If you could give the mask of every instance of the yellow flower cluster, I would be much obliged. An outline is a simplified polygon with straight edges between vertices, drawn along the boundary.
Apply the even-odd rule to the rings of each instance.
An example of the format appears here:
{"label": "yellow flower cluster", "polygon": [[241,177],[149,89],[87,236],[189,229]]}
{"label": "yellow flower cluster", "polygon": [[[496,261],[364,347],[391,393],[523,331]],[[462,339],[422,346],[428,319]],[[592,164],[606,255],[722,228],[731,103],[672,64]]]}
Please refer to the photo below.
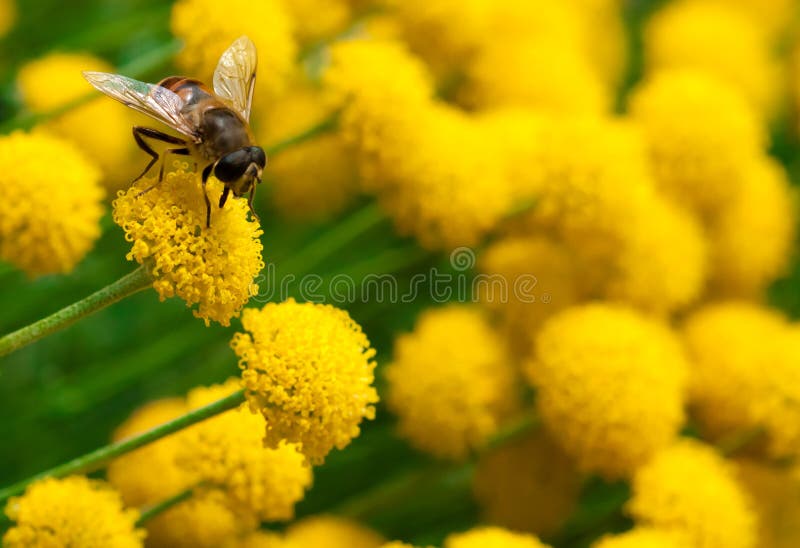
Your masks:
{"label": "yellow flower cluster", "polygon": [[353,8],[347,0],[284,0],[283,4],[293,21],[294,28],[298,41],[305,43],[310,43],[331,37],[337,33],[344,30],[351,18]]}
{"label": "yellow flower cluster", "polygon": [[708,306],[695,312],[688,320],[684,328],[686,345],[694,363],[691,374],[691,399],[698,419],[708,435],[714,439],[758,428],[765,429],[768,455],[778,458],[790,458],[800,454],[800,421],[797,403],[800,399],[800,377],[797,364],[800,359],[800,331],[797,326],[788,322],[776,311],[746,302],[728,302]]}
{"label": "yellow flower cluster", "polygon": [[247,35],[256,45],[259,56],[259,66],[269,68],[258,72],[255,95],[259,101],[266,101],[279,95],[284,91],[295,71],[295,59],[298,47],[295,41],[293,23],[286,6],[289,2],[278,0],[260,0],[254,3],[247,0],[229,0],[222,2],[211,0],[179,0],[173,6],[171,20],[171,31],[184,42],[184,47],[178,57],[178,63],[186,72],[207,82],[212,82],[211,77],[221,54],[233,41],[242,35]]}
{"label": "yellow flower cluster", "polygon": [[98,168],[70,143],[60,138],[41,132],[28,133],[16,132],[0,137],[0,185],[3,195],[0,205],[0,259],[12,263],[31,276],[70,272],[90,250],[100,235],[99,221],[103,213],[102,200],[105,193],[99,184],[100,174]]}
{"label": "yellow flower cluster", "polygon": [[[44,124],[47,129],[73,142],[90,158],[102,168],[104,185],[110,189],[116,189],[130,181],[135,175],[134,142],[131,136],[131,127],[138,119],[134,111],[119,103],[103,97],[95,97],[89,102],[66,112]],[[80,74],[85,70],[115,72],[112,66],[100,59],[89,54],[55,53],[27,63],[18,71],[17,84],[24,103],[32,112],[43,113],[65,106],[92,93],[92,89]]]}
{"label": "yellow flower cluster", "polygon": [[687,364],[677,340],[665,326],[629,310],[604,304],[593,304],[567,309],[546,322],[537,337],[536,358],[528,364],[526,371],[537,392],[537,409],[548,431],[581,468],[611,478],[625,477],[670,443],[683,423]]}
{"label": "yellow flower cluster", "polygon": [[549,547],[534,536],[529,534],[517,533],[497,527],[480,527],[461,533],[451,534],[445,539],[444,548],[546,548]]}
{"label": "yellow flower cluster", "polygon": [[711,448],[693,440],[683,440],[660,452],[648,463],[637,471],[633,481],[633,495],[626,508],[637,522],[675,534],[679,540],[679,546],[696,546],[704,548],[752,548],[756,546],[756,526],[755,517],[743,490],[737,482],[732,467]]}
{"label": "yellow flower cluster", "polygon": [[5,514],[15,523],[2,538],[3,546],[10,548],[74,546],[88,548],[135,548],[143,546],[144,531],[134,528],[139,515],[137,511],[124,509],[120,495],[103,482],[80,476],[71,476],[63,479],[46,478],[30,485],[23,496],[11,498],[6,505]]}
{"label": "yellow flower cluster", "polygon": [[508,354],[504,350],[502,342],[478,310],[454,305],[449,307],[427,310],[418,320],[413,332],[399,337],[395,342],[394,361],[385,369],[388,382],[387,404],[399,419],[398,430],[413,446],[441,458],[464,459],[476,448],[480,448],[517,406],[515,373]]}
{"label": "yellow flower cluster", "polygon": [[239,357],[243,382],[251,410],[262,413],[266,421],[265,446],[275,449],[285,442],[295,443],[312,464],[320,464],[333,448],[343,449],[359,432],[362,419],[373,419],[378,395],[373,385],[375,363],[372,359],[375,353],[361,329],[346,312],[327,305],[300,303],[290,299],[280,304],[270,303],[259,309],[246,309],[241,318],[245,332],[234,335],[230,345]]}
{"label": "yellow flower cluster", "polygon": [[800,543],[800,480],[796,466],[775,466],[748,459],[740,459],[735,462],[737,478],[745,489],[756,513],[758,525],[758,537],[760,545],[781,548],[790,548]]}
{"label": "yellow flower cluster", "polygon": [[326,548],[379,548],[386,540],[378,533],[350,519],[327,515],[318,515],[305,518],[293,524],[286,530],[285,539],[290,546],[299,548],[303,547]]}
{"label": "yellow flower cluster", "polygon": [[230,199],[223,208],[212,207],[211,226],[206,228],[207,209],[203,194],[206,190],[211,204],[218,204],[223,185],[211,177],[204,191],[197,173],[185,171],[190,166],[184,161],[179,170],[166,173],[160,184],[155,177],[145,177],[118,196],[114,203],[114,221],[124,229],[126,240],[133,244],[127,258],[146,266],[154,280],[153,286],[162,300],[178,295],[189,306],[197,306],[192,313],[207,323],[215,321],[227,326],[258,289],[253,281],[265,265],[262,259],[261,228],[256,220],[248,220],[247,205],[244,200]]}
{"label": "yellow flower cluster", "polygon": [[627,532],[616,535],[608,535],[592,545],[592,548],[679,548],[683,545],[678,542],[678,538],[674,535],[661,530],[649,527],[637,527]]}
{"label": "yellow flower cluster", "polygon": [[473,481],[473,492],[482,509],[485,521],[517,531],[523,531],[546,536],[556,532],[576,508],[582,484],[582,479],[573,462],[542,429],[534,433],[506,443],[479,458]]}

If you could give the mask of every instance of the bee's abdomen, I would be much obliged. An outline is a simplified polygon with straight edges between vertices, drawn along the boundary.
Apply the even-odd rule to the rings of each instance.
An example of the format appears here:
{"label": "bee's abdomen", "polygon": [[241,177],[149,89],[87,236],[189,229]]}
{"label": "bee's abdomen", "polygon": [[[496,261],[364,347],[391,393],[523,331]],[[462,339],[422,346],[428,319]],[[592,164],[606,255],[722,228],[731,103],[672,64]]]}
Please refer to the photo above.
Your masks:
{"label": "bee's abdomen", "polygon": [[201,130],[207,147],[211,148],[218,156],[252,145],[250,135],[244,123],[233,111],[227,108],[212,108],[204,111],[202,118],[202,125]]}
{"label": "bee's abdomen", "polygon": [[186,106],[194,105],[202,100],[212,98],[214,94],[203,83],[195,79],[179,76],[170,76],[160,81],[157,85],[171,90],[183,99]]}

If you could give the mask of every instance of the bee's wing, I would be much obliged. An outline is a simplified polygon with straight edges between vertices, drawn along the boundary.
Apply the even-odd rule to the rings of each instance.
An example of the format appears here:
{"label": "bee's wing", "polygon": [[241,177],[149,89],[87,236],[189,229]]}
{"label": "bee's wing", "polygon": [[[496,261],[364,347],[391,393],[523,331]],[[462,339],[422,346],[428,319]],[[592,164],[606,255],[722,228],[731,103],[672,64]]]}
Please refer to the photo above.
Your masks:
{"label": "bee's wing", "polygon": [[138,81],[124,76],[106,73],[84,71],[83,76],[88,82],[103,93],[121,102],[127,106],[156,119],[183,134],[197,139],[197,131],[189,121],[181,114],[185,103],[179,96],[170,90],[163,87]]}
{"label": "bee's wing", "polygon": [[221,55],[213,77],[213,85],[215,94],[226,102],[247,121],[249,121],[256,76],[257,62],[257,53],[255,45],[247,36],[241,36]]}

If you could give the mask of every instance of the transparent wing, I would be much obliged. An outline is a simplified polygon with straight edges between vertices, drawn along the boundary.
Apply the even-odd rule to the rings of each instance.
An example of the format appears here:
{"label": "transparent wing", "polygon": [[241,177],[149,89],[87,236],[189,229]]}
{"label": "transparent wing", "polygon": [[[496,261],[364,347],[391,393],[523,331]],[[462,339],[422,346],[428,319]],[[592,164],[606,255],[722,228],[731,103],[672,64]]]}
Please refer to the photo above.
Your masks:
{"label": "transparent wing", "polygon": [[226,102],[247,121],[249,121],[256,75],[257,63],[257,53],[254,43],[246,36],[241,36],[222,54],[215,71],[213,79],[213,85],[215,94]]}
{"label": "transparent wing", "polygon": [[182,113],[184,102],[177,94],[163,87],[138,81],[124,76],[106,73],[84,71],[83,75],[86,80],[97,89],[107,95],[121,102],[127,106],[154,118],[183,134],[194,138],[198,137],[194,127],[185,118]]}

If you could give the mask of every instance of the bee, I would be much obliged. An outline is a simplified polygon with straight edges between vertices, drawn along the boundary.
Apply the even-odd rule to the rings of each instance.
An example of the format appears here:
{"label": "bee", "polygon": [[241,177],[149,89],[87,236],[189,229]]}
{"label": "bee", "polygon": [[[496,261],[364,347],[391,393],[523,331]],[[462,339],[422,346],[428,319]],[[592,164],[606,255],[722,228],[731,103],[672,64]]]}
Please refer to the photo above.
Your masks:
{"label": "bee", "polygon": [[[153,85],[120,75],[98,72],[82,72],[85,79],[98,90],[118,101],[165,124],[185,137],[180,138],[149,127],[133,126],[133,136],[136,144],[152,158],[134,183],[146,175],[157,161],[163,158],[157,182],[139,194],[144,194],[159,184],[163,179],[166,157],[170,154],[189,156],[204,166],[201,175],[205,202],[207,207],[206,226],[210,228],[211,206],[206,189],[206,183],[211,174],[225,184],[219,203],[221,209],[231,193],[238,198],[248,194],[248,205],[253,216],[258,219],[253,207],[256,183],[260,183],[267,159],[264,150],[256,145],[249,123],[257,66],[257,54],[255,46],[248,37],[242,35],[221,56],[213,76],[213,91],[199,80],[180,76],[170,76]],[[149,145],[148,140],[166,143],[171,146],[161,156]]]}

